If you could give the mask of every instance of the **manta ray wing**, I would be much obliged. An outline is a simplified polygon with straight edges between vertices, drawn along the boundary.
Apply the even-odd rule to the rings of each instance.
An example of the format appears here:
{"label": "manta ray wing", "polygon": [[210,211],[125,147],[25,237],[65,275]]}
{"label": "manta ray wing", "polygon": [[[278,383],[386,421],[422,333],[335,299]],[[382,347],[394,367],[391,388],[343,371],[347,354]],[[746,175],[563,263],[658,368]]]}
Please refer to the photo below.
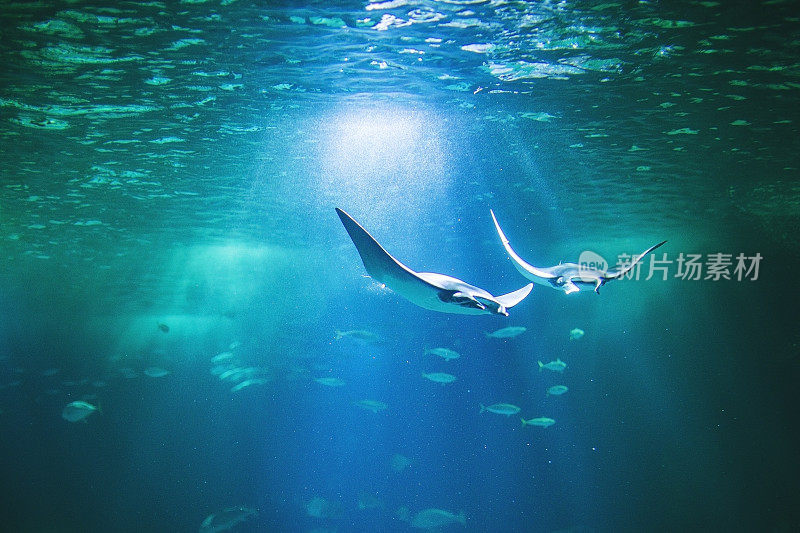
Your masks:
{"label": "manta ray wing", "polygon": [[502,230],[492,210],[490,210],[497,232],[506,251],[511,258],[518,271],[529,280],[539,283],[550,284],[547,280],[549,280],[557,277],[557,275],[529,264],[522,259],[511,247],[509,241]]}
{"label": "manta ray wing", "polygon": [[440,288],[420,278],[417,273],[406,266],[392,256],[357,222],[347,213],[339,208],[335,208],[338,215],[345,228],[356,247],[368,274],[377,281],[385,284],[405,297],[411,299],[407,293],[434,292],[438,294]]}
{"label": "manta ray wing", "polygon": [[666,240],[651,247],[638,256],[637,256],[628,264],[620,268],[612,268],[607,271],[604,277],[608,279],[617,279],[624,275],[633,268],[650,253],[667,242]]}
{"label": "manta ray wing", "polygon": [[377,281],[382,283],[400,296],[419,306],[430,310],[448,313],[477,315],[482,314],[493,314],[508,315],[506,309],[515,305],[527,296],[532,288],[531,284],[516,291],[496,298],[485,290],[444,274],[415,272],[390,255],[369,233],[348,214],[340,209],[335,209],[357,249],[368,274]]}

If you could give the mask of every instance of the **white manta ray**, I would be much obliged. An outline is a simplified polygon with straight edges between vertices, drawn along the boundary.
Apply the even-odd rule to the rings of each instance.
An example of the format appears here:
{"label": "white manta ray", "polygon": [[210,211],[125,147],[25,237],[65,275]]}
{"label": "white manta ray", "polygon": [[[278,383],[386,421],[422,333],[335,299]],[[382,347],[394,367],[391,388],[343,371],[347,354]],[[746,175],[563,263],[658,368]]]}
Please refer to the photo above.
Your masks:
{"label": "white manta ray", "polygon": [[508,316],[508,309],[522,301],[531,292],[532,284],[510,293],[500,296],[494,296],[485,290],[468,284],[461,280],[442,274],[413,271],[392,256],[359,224],[349,214],[336,207],[337,213],[358,251],[368,274],[374,279],[418,306],[431,310],[448,313],[477,315],[484,314],[496,314]]}
{"label": "white manta ray", "polygon": [[497,232],[507,253],[511,258],[517,270],[530,281],[562,291],[568,294],[579,291],[583,288],[592,288],[598,295],[600,287],[609,281],[620,278],[635,266],[649,253],[667,242],[663,241],[651,247],[636,257],[628,264],[617,268],[613,268],[606,271],[594,268],[584,267],[574,263],[564,263],[550,267],[536,267],[524,261],[511,247],[509,241],[503,232],[492,210],[490,210]]}

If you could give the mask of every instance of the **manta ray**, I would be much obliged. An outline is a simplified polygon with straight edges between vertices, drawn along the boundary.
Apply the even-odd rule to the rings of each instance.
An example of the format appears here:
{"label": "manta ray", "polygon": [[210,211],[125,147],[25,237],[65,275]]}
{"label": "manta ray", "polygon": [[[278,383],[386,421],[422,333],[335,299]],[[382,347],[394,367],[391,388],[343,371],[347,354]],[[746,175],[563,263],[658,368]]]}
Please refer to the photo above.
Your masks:
{"label": "manta ray", "polygon": [[336,212],[357,249],[367,272],[372,278],[418,306],[431,310],[448,313],[476,315],[493,314],[508,316],[508,309],[516,305],[530,293],[533,283],[513,292],[500,296],[494,296],[487,291],[469,284],[459,279],[442,274],[425,272],[416,272],[393,257],[357,222],[343,210],[336,208]]}
{"label": "manta ray", "polygon": [[592,287],[595,292],[599,294],[599,288],[609,281],[620,278],[634,267],[647,255],[668,241],[663,241],[649,248],[639,255],[634,257],[629,264],[607,270],[603,270],[586,267],[573,263],[564,263],[550,267],[536,267],[524,261],[511,247],[509,241],[502,230],[494,213],[490,210],[497,232],[507,253],[511,258],[516,268],[523,276],[537,284],[548,286],[568,294]]}

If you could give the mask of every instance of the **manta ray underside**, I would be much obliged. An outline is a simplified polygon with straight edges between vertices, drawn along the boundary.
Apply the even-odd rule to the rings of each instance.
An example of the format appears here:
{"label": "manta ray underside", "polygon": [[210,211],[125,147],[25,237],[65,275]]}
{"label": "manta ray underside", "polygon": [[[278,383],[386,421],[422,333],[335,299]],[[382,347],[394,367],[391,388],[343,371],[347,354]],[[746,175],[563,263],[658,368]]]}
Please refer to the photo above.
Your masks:
{"label": "manta ray underside", "polygon": [[505,249],[517,270],[530,281],[562,291],[568,294],[590,288],[599,294],[599,288],[609,281],[619,279],[638,264],[647,255],[668,241],[663,241],[649,248],[639,255],[632,258],[631,262],[625,265],[607,270],[603,270],[582,266],[575,263],[564,263],[550,267],[536,267],[524,261],[511,247],[509,241],[500,226],[494,213],[490,211],[497,232]]}
{"label": "manta ray underside", "polygon": [[487,291],[458,279],[442,274],[414,271],[393,257],[357,222],[343,210],[336,208],[336,212],[358,251],[367,272],[372,278],[418,306],[431,310],[448,313],[479,315],[480,314],[496,314],[508,316],[508,309],[516,305],[530,293],[532,284],[505,295],[494,296]]}

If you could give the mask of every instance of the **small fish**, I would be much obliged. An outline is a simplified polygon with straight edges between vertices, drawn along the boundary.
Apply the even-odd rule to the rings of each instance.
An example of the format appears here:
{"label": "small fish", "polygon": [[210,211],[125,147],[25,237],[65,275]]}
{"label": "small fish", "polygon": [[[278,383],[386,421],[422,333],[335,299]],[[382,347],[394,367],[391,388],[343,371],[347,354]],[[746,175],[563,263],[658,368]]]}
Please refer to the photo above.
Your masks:
{"label": "small fish", "polygon": [[375,400],[365,399],[354,403],[355,405],[362,408],[366,410],[372,411],[373,413],[377,413],[380,411],[386,410],[388,407],[386,403]]}
{"label": "small fish", "polygon": [[573,328],[569,333],[570,340],[578,340],[582,338],[585,334],[584,330],[577,328]]}
{"label": "small fish", "polygon": [[490,333],[486,333],[486,336],[490,338],[512,338],[517,336],[525,332],[527,328],[520,326],[510,326],[495,331]]}
{"label": "small fish", "polygon": [[86,418],[95,412],[99,410],[96,406],[84,401],[73,401],[65,406],[62,411],[62,418],[70,422],[85,421]]}
{"label": "small fish", "polygon": [[401,454],[393,454],[390,460],[390,465],[392,469],[396,472],[402,472],[403,470],[411,465],[413,461],[409,458]]}
{"label": "small fish", "polygon": [[323,497],[319,496],[315,497],[305,505],[306,513],[308,516],[325,519],[342,519],[344,516],[344,510],[342,505],[337,502],[331,502]]}
{"label": "small fish", "polygon": [[419,512],[411,519],[411,526],[415,528],[426,529],[443,528],[441,527],[456,523],[466,525],[466,517],[463,511],[457,514],[441,509],[430,508]]}
{"label": "small fish", "polygon": [[159,367],[152,366],[147,368],[142,372],[146,375],[153,378],[158,378],[163,377],[171,373],[169,371]]}
{"label": "small fish", "polygon": [[429,354],[438,356],[442,358],[447,361],[460,358],[460,354],[453,350],[446,348],[433,348],[431,349],[425,349],[425,355]]}
{"label": "small fish", "polygon": [[519,407],[512,404],[502,403],[497,403],[491,405],[487,407],[480,403],[480,413],[486,411],[497,414],[508,416],[516,414],[520,411]]}
{"label": "small fish", "polygon": [[365,343],[377,343],[381,338],[375,333],[365,330],[346,330],[348,331],[335,330],[335,339],[338,340],[347,337]]}
{"label": "small fish", "polygon": [[219,365],[213,365],[209,372],[213,375],[218,376],[229,370],[236,367],[230,364],[223,364]]}
{"label": "small fish", "polygon": [[547,395],[557,395],[555,396],[561,395],[567,392],[568,391],[568,387],[563,385],[557,385],[550,387],[547,391]]}
{"label": "small fish", "polygon": [[320,378],[315,378],[314,381],[320,384],[331,387],[339,387],[345,385],[344,381],[338,378],[334,377],[324,377]]}
{"label": "small fish", "polygon": [[360,491],[358,497],[357,506],[359,510],[380,509],[384,509],[384,503],[378,497],[371,493],[364,491]]}
{"label": "small fish", "polygon": [[237,392],[243,389],[252,385],[258,385],[267,383],[267,380],[262,378],[255,378],[253,379],[249,379],[241,382],[231,388],[231,392]]}
{"label": "small fish", "polygon": [[230,351],[224,351],[212,357],[211,360],[212,363],[218,363],[224,361],[225,361],[234,357],[234,354]]}
{"label": "small fish", "polygon": [[[242,373],[244,369],[239,367],[235,367],[227,370],[222,371],[221,373],[217,374],[219,379],[223,380],[230,379],[235,379],[238,374]],[[212,372],[216,369],[212,368]]]}
{"label": "small fish", "polygon": [[199,531],[201,533],[215,533],[229,530],[237,524],[245,521],[252,516],[257,516],[257,511],[243,506],[227,508],[219,512],[210,514],[201,524]]}
{"label": "small fish", "polygon": [[456,381],[456,376],[446,373],[442,373],[439,372],[435,373],[422,373],[423,377],[429,380],[437,383],[446,384]]}
{"label": "small fish", "polygon": [[544,364],[540,361],[538,361],[539,371],[540,371],[544,368],[552,371],[559,372],[563,372],[567,366],[564,362],[559,359],[555,359],[557,360],[549,362],[546,364]]}
{"label": "small fish", "polygon": [[231,369],[224,372],[217,377],[221,380],[236,381],[240,379],[248,377],[252,377],[260,373],[262,369],[255,367],[235,367]]}
{"label": "small fish", "polygon": [[170,330],[169,326],[163,323],[159,322],[157,325],[158,329],[162,331],[164,333],[168,333]]}
{"label": "small fish", "polygon": [[551,426],[556,422],[552,418],[540,417],[539,418],[535,418],[528,420],[521,418],[522,424],[523,426],[530,425],[542,427],[546,428],[547,427]]}

